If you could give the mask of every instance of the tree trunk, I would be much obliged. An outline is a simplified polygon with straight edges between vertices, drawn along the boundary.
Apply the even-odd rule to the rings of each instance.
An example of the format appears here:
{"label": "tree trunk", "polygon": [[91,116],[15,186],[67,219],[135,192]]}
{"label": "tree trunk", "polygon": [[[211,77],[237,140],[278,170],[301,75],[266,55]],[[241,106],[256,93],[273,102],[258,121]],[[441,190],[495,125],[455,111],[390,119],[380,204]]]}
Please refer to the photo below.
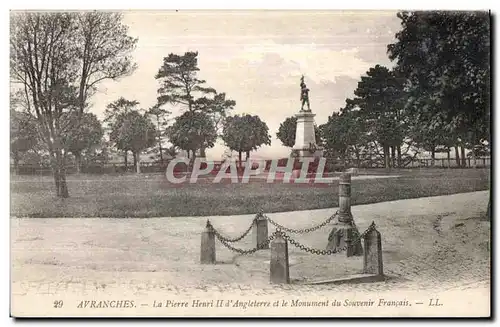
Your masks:
{"label": "tree trunk", "polygon": [[389,148],[388,146],[384,146],[383,148],[384,156],[385,167],[386,169],[390,169],[390,159]]}
{"label": "tree trunk", "polygon": [[56,190],[56,196],[63,198],[68,198],[69,196],[66,179],[65,158],[62,152],[63,151],[59,149],[54,151],[52,163],[53,165],[53,173],[55,182]]}
{"label": "tree trunk", "polygon": [[206,158],[206,149],[204,145],[202,145],[200,149],[200,157],[202,158]]}
{"label": "tree trunk", "polygon": [[80,174],[81,172],[81,153],[79,152],[75,152],[74,154],[75,158],[76,166],[77,173]]}
{"label": "tree trunk", "polygon": [[194,163],[196,159],[196,151],[194,148],[192,151],[192,156],[190,162],[190,167],[189,171],[191,172],[193,171]]}
{"label": "tree trunk", "polygon": [[67,185],[66,176],[65,160],[64,157],[62,159],[59,174],[60,172],[60,193],[62,198],[67,198],[69,197],[69,193]]}
{"label": "tree trunk", "polygon": [[462,164],[461,166],[465,168],[466,166],[466,161],[465,150],[464,146],[461,146],[461,156]]}
{"label": "tree trunk", "polygon": [[128,150],[125,150],[124,153],[124,158],[125,172],[127,172],[128,168]]}
{"label": "tree trunk", "polygon": [[431,150],[431,167],[435,167],[435,148],[434,146]]}
{"label": "tree trunk", "polygon": [[395,146],[391,146],[390,148],[391,152],[391,167],[396,167],[395,162],[396,164],[395,160],[396,162]]}
{"label": "tree trunk", "polygon": [[60,176],[58,167],[57,162],[56,155],[54,151],[51,151],[50,156],[50,162],[52,170],[56,192],[56,196],[59,197],[60,195]]}
{"label": "tree trunk", "polygon": [[14,153],[14,172],[17,176],[18,173],[19,159],[19,153],[20,152],[16,151]]}
{"label": "tree trunk", "polygon": [[477,162],[475,152],[473,148],[472,152],[473,168],[477,168]]}
{"label": "tree trunk", "polygon": [[457,146],[454,147],[455,151],[455,158],[457,166],[458,167],[462,166],[461,165],[460,157],[459,152],[459,147]]}
{"label": "tree trunk", "polygon": [[134,155],[134,160],[136,167],[136,173],[139,174],[141,173],[140,158],[140,152],[135,152]]}
{"label": "tree trunk", "polygon": [[157,121],[157,125],[158,141],[160,157],[160,164],[163,165],[162,145],[161,142],[161,135],[160,122],[160,118],[159,113],[157,116],[156,114]]}
{"label": "tree trunk", "polygon": [[359,151],[356,151],[356,155],[357,165],[356,165],[358,169],[361,168],[361,164],[360,155]]}
{"label": "tree trunk", "polygon": [[246,151],[246,161],[248,162],[250,155],[250,151]]}
{"label": "tree trunk", "polygon": [[398,145],[396,149],[397,149],[397,167],[400,168],[401,168],[402,162],[401,145]]}
{"label": "tree trunk", "polygon": [[238,151],[238,156],[240,170],[242,167],[242,151]]}
{"label": "tree trunk", "polygon": [[136,152],[132,152],[133,156],[133,160],[134,170],[137,170],[137,159]]}
{"label": "tree trunk", "polygon": [[450,150],[452,149],[448,148],[447,154],[448,168],[452,167],[451,166],[451,159]]}

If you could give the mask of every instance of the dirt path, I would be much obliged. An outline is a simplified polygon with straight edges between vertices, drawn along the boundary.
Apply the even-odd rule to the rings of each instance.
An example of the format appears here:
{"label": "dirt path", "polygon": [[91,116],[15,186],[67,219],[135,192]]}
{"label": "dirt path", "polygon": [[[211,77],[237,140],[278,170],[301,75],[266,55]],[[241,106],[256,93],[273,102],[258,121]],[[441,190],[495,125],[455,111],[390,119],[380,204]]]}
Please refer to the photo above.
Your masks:
{"label": "dirt path", "polygon": [[[127,295],[146,295],[157,292],[180,296],[220,296],[229,294],[285,296],[307,294],[326,295],[334,293],[382,294],[389,292],[478,290],[489,296],[490,270],[490,222],[482,218],[488,201],[488,191],[356,206],[351,209],[359,230],[364,231],[371,222],[375,221],[383,239],[384,269],[390,279],[379,283],[348,285],[304,285],[308,282],[358,273],[362,267],[362,258],[347,258],[341,254],[334,258],[307,254],[290,246],[290,275],[293,285],[269,285],[269,251],[260,251],[253,255],[240,257],[217,243],[217,266],[199,265],[200,234],[206,219],[210,219],[215,227],[231,237],[236,236],[246,229],[254,216],[126,219],[11,219],[11,250],[12,294],[20,299],[36,294],[65,295]],[[319,224],[334,213],[335,209],[268,214],[272,219],[290,228],[300,228]],[[329,229],[324,229],[299,237],[301,243],[321,250],[326,245]],[[237,244],[242,248],[251,248],[251,236]]]}

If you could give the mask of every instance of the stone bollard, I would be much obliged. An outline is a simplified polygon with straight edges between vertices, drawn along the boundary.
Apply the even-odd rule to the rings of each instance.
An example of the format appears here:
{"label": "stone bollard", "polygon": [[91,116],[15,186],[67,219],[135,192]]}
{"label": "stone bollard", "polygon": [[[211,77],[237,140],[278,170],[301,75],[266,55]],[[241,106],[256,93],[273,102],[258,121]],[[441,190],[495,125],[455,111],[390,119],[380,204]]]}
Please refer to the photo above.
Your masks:
{"label": "stone bollard", "polygon": [[[383,268],[382,249],[381,234],[374,228],[365,235],[364,240],[364,263],[363,272],[366,274],[375,274],[381,276],[383,275]],[[374,223],[371,224],[374,225]]]}
{"label": "stone bollard", "polygon": [[339,210],[337,219],[335,219],[330,233],[328,239],[326,250],[337,250],[342,249],[347,246],[346,254],[348,257],[353,256],[359,256],[363,254],[363,248],[361,242],[356,238],[359,237],[359,233],[354,223],[354,220],[351,211],[351,175],[348,173],[342,173],[339,179]]}
{"label": "stone bollard", "polygon": [[270,282],[278,284],[289,284],[289,272],[288,249],[288,242],[284,239],[282,234],[278,232],[274,235],[276,236],[271,242],[270,250],[271,254],[270,261]]}
{"label": "stone bollard", "polygon": [[339,179],[339,221],[342,222],[348,223],[352,220],[351,207],[351,175],[348,173],[342,173]]}
{"label": "stone bollard", "polygon": [[215,264],[216,260],[215,239],[215,234],[212,228],[211,224],[208,219],[205,229],[202,233],[201,238],[201,245],[200,264]]}
{"label": "stone bollard", "polygon": [[[253,222],[253,232],[252,230],[253,237],[253,241],[254,247],[256,247],[261,244],[267,241],[268,237],[268,222],[266,218],[263,214],[259,213],[256,218]],[[260,249],[269,249],[269,244],[267,244]]]}

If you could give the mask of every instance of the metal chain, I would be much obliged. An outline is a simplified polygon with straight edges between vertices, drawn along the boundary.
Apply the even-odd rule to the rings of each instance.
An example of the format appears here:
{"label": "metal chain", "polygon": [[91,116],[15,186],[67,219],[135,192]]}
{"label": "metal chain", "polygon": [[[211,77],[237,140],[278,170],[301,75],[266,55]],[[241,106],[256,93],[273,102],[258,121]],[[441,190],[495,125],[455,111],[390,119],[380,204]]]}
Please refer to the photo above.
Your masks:
{"label": "metal chain", "polygon": [[339,249],[329,250],[321,250],[308,247],[293,239],[282,231],[278,229],[273,235],[281,234],[281,238],[282,237],[291,244],[303,251],[313,254],[320,255],[330,255],[346,251],[349,246],[355,245],[363,239],[369,232],[375,228],[375,224],[373,223],[361,234],[359,236],[354,242],[350,242],[350,244],[347,244],[343,247]]}
{"label": "metal chain", "polygon": [[276,222],[267,216],[263,216],[278,229],[291,233],[298,234],[303,234],[312,232],[317,230],[325,226],[329,223],[338,215],[338,211],[322,223],[314,227],[305,228],[303,229],[293,229],[285,227]]}
{"label": "metal chain", "polygon": [[340,252],[340,251],[335,249],[333,250],[322,250],[310,248],[296,241],[289,236],[283,233],[282,232],[282,237],[291,244],[300,249],[303,251],[314,254],[321,255],[331,255]]}
{"label": "metal chain", "polygon": [[225,241],[231,243],[237,242],[241,240],[246,236],[248,235],[248,234],[252,229],[254,223],[257,218],[256,216],[252,221],[252,222],[246,231],[240,236],[232,239],[224,236],[219,232],[215,230],[215,229],[211,224],[212,229],[216,234],[217,235],[218,233],[218,237],[219,237]]}
{"label": "metal chain", "polygon": [[231,245],[226,241],[219,236],[221,235],[216,232],[215,231],[215,235],[220,242],[226,247],[229,249],[242,255],[246,255],[255,253],[257,251],[267,247],[268,244],[275,238],[274,234],[270,236],[267,240],[259,244],[255,248],[246,250],[236,248]]}

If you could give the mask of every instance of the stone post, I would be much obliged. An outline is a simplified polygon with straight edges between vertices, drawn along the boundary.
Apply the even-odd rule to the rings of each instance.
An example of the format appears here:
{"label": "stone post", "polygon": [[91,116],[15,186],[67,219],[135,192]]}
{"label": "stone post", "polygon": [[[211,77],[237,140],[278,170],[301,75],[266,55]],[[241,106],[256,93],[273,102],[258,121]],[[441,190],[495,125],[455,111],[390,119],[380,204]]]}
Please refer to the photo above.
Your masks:
{"label": "stone post", "polygon": [[275,238],[271,241],[270,250],[271,254],[270,263],[270,282],[280,284],[289,284],[289,271],[288,250],[288,246],[287,242],[283,237],[281,233],[277,233]]}
{"label": "stone post", "polygon": [[381,234],[374,228],[365,235],[364,240],[364,261],[363,272],[366,274],[375,274],[383,277],[383,270],[382,249]]}
{"label": "stone post", "polygon": [[[252,233],[253,235],[253,241],[254,247],[256,247],[260,244],[264,243],[268,238],[268,222],[265,216],[261,213],[259,213],[253,222],[253,229]],[[267,244],[260,249],[269,249],[269,244]]]}
{"label": "stone post", "polygon": [[359,256],[363,254],[363,248],[361,242],[359,239],[359,232],[355,226],[353,217],[351,211],[351,175],[348,173],[342,173],[339,179],[339,209],[337,219],[334,220],[333,226],[328,238],[328,242],[326,250],[342,250],[346,246],[346,254],[348,257],[353,256]]}
{"label": "stone post", "polygon": [[202,233],[201,238],[201,243],[200,264],[215,264],[216,260],[215,239],[215,234],[212,228],[211,224],[208,219],[205,229]]}
{"label": "stone post", "polygon": [[339,179],[339,222],[350,223],[353,219],[351,212],[351,175],[348,173],[342,173]]}

